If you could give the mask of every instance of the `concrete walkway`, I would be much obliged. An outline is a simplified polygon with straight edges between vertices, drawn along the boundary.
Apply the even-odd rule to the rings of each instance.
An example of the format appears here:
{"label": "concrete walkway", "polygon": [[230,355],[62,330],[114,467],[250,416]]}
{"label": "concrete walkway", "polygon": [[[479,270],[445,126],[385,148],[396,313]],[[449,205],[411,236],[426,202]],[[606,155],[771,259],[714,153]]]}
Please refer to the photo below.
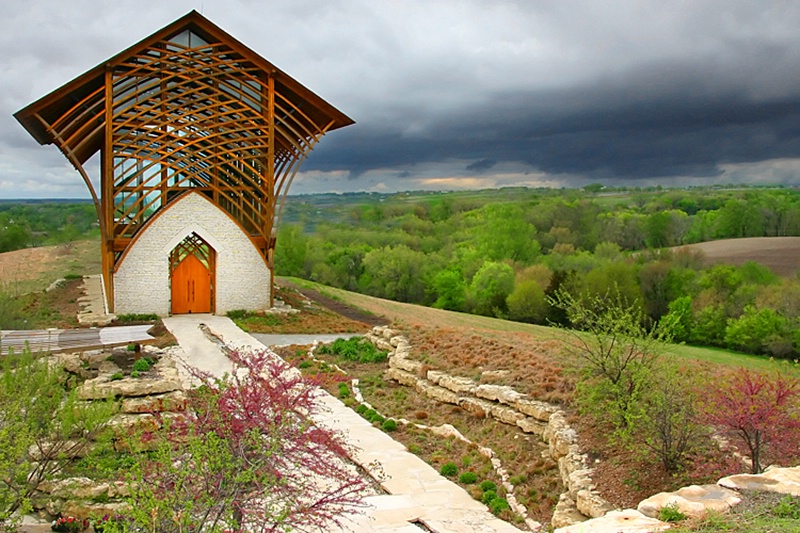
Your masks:
{"label": "concrete walkway", "polygon": [[[489,513],[486,507],[469,496],[462,488],[438,474],[434,469],[332,396],[324,392],[319,401],[324,405],[323,413],[317,417],[318,423],[337,430],[358,450],[353,460],[380,479],[382,487],[387,494],[366,497],[367,508],[348,522],[344,531],[356,533],[380,532],[421,533],[425,531],[463,533],[511,533],[519,530]],[[231,364],[214,341],[210,340],[200,328],[201,324],[232,348],[266,349],[264,345],[252,336],[242,331],[228,318],[211,315],[179,315],[163,319],[164,324],[176,338],[184,351],[188,362],[198,368],[218,376],[231,371]]]}

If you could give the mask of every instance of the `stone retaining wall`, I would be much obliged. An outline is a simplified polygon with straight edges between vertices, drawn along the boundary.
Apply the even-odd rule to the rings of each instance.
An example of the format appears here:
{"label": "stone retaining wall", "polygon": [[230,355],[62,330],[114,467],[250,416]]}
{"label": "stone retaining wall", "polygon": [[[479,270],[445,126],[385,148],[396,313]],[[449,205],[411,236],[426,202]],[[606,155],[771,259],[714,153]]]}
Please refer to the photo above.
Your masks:
{"label": "stone retaining wall", "polygon": [[[115,434],[114,445],[118,451],[127,449],[127,438],[138,430],[155,429],[159,423],[153,413],[160,413],[161,418],[172,418],[182,416],[188,401],[178,373],[176,358],[184,357],[182,349],[178,346],[161,349],[149,346],[142,346],[143,354],[157,357],[158,361],[151,370],[138,377],[125,377],[121,379],[111,379],[114,374],[120,372],[120,368],[112,362],[106,360],[108,353],[102,351],[54,355],[68,372],[85,376],[86,363],[99,363],[98,376],[83,382],[77,392],[79,399],[87,401],[115,398],[120,409],[110,422]],[[46,513],[52,517],[60,514],[84,518],[119,514],[126,504],[121,501],[127,494],[127,484],[121,481],[109,482],[92,480],[84,477],[73,477],[44,482],[32,499],[33,510],[39,515]]]}
{"label": "stone retaining wall", "polygon": [[591,470],[586,463],[586,456],[581,454],[576,442],[578,437],[566,420],[564,412],[558,406],[532,399],[508,386],[480,384],[467,377],[450,375],[444,372],[428,369],[426,365],[411,358],[412,348],[407,339],[388,327],[378,325],[365,337],[380,349],[389,351],[389,367],[385,376],[405,386],[412,387],[436,401],[457,405],[472,413],[493,418],[501,422],[518,427],[523,432],[536,435],[548,446],[551,457],[558,463],[561,480],[567,490],[562,494],[551,523],[554,528],[563,527],[592,518],[603,516],[614,507],[603,499],[595,489],[591,479]]}

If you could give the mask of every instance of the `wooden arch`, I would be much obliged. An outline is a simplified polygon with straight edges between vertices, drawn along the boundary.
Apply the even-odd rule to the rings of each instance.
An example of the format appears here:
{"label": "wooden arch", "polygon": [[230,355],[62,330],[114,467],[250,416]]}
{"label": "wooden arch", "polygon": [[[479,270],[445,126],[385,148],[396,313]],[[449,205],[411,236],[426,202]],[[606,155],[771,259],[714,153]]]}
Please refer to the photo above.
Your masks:
{"label": "wooden arch", "polygon": [[[204,194],[242,226],[272,273],[277,219],[292,180],[304,158],[326,132],[352,124],[352,120],[193,10],[187,15],[16,113],[15,117],[40,144],[56,144],[81,175],[89,189],[98,212],[102,241],[103,272],[108,308],[113,311],[113,277],[120,260],[145,222],[190,188]],[[100,194],[96,190],[82,164],[99,151],[101,155]]]}

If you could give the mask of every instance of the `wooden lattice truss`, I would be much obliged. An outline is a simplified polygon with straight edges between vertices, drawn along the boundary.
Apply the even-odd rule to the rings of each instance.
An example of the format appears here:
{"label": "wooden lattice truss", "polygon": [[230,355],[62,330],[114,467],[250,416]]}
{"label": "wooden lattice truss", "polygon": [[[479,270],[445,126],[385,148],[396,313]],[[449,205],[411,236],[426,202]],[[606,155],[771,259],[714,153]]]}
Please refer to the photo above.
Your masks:
{"label": "wooden lattice truss", "polygon": [[[103,271],[108,305],[113,311],[113,274],[142,227],[163,208],[188,190],[199,191],[228,213],[249,237],[273,272],[272,254],[275,246],[275,229],[286,194],[302,160],[327,131],[352,124],[352,120],[194,11],[16,113],[15,117],[42,144],[55,143],[81,174],[97,208],[102,239]],[[83,164],[100,151],[100,194],[95,188]]]}

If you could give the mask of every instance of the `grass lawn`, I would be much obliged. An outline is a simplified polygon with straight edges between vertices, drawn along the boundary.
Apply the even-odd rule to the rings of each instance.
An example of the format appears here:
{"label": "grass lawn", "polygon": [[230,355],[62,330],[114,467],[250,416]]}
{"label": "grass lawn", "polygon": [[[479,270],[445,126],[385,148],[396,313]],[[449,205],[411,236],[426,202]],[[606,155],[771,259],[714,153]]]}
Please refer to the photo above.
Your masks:
{"label": "grass lawn", "polygon": [[[519,334],[532,337],[542,341],[563,339],[567,337],[564,332],[552,327],[521,323],[493,318],[424,307],[386,300],[330,287],[295,278],[288,278],[298,286],[310,288],[345,303],[377,314],[381,314],[394,321],[411,326],[420,325],[454,329],[466,328],[493,339],[506,339],[511,335],[515,336]],[[740,353],[719,348],[711,348],[674,344],[667,347],[667,353],[686,359],[694,360],[713,365],[723,365],[731,367],[741,366],[760,371],[788,371],[800,373],[800,369],[793,362],[765,357]]]}

